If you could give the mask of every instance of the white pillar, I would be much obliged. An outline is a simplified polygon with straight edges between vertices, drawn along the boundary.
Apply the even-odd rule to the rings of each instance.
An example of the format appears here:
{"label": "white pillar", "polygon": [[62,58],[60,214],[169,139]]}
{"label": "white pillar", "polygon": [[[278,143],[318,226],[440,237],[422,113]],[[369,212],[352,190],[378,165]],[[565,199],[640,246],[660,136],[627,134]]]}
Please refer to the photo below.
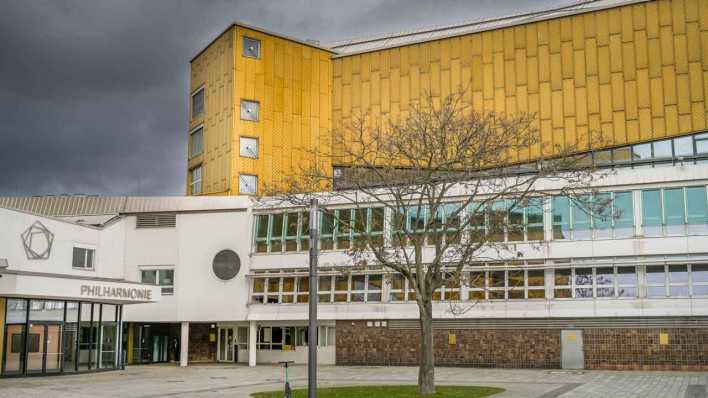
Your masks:
{"label": "white pillar", "polygon": [[249,359],[249,367],[256,367],[256,361],[257,357],[256,356],[257,334],[257,325],[255,321],[251,321],[249,327],[249,341],[248,345]]}
{"label": "white pillar", "polygon": [[180,366],[184,367],[188,366],[189,338],[189,322],[181,322],[180,353]]}

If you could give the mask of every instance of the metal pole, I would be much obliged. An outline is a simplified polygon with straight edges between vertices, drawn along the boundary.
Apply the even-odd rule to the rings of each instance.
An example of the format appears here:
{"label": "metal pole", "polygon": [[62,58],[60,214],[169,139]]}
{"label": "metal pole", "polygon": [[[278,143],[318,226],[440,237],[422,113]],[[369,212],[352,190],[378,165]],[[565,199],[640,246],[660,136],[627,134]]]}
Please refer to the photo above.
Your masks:
{"label": "metal pole", "polygon": [[317,371],[317,350],[318,346],[317,335],[318,321],[317,323],[318,279],[317,273],[318,255],[318,203],[317,199],[312,199],[310,207],[310,247],[309,270],[309,318],[308,341],[308,398],[316,398],[317,379],[316,375]]}

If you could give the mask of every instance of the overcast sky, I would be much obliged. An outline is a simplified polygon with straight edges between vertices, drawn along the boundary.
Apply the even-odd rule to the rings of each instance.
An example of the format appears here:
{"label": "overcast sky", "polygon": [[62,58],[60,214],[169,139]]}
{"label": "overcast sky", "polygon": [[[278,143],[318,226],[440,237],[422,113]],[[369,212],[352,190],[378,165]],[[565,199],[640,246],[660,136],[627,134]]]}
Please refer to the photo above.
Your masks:
{"label": "overcast sky", "polygon": [[0,182],[0,195],[85,194],[118,195],[164,195],[183,194],[185,190],[189,60],[233,21],[240,21],[299,38],[319,40],[323,43],[344,39],[462,21],[570,3],[575,0],[319,0],[264,1],[91,0],[75,1],[53,0],[0,0]]}

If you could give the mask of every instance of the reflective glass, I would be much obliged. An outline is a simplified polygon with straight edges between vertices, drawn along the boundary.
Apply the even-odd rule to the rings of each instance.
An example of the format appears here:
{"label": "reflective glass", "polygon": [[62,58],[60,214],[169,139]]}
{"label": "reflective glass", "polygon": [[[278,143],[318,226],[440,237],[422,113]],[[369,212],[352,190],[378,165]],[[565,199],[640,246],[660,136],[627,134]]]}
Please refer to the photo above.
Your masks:
{"label": "reflective glass", "polygon": [[656,284],[665,284],[666,280],[665,277],[665,273],[664,266],[646,266],[646,275],[647,283]]}
{"label": "reflective glass", "polygon": [[667,233],[674,234],[679,234],[684,232],[685,214],[684,199],[683,188],[677,188],[673,189],[664,189],[664,212],[665,222],[667,226]]}
{"label": "reflective glass", "polygon": [[704,154],[708,153],[708,133],[703,133],[705,134],[700,134],[695,136],[696,152],[698,154]]}
{"label": "reflective glass", "polygon": [[630,266],[632,267],[617,267],[617,276],[618,284],[623,285],[636,285],[637,283],[636,267]]}
{"label": "reflective glass", "polygon": [[632,160],[637,161],[647,160],[651,158],[651,144],[647,143],[645,144],[641,144],[632,146]]}
{"label": "reflective glass", "polygon": [[703,264],[699,265],[692,265],[691,274],[692,272],[692,279],[693,283],[708,282],[708,264]]}
{"label": "reflective glass", "polygon": [[671,140],[665,140],[663,141],[653,142],[653,158],[672,158],[672,147]]}
{"label": "reflective glass", "polygon": [[632,161],[631,160],[632,156],[630,147],[621,147],[623,148],[618,148],[613,150],[613,159],[615,163],[626,162]]}
{"label": "reflective glass", "polygon": [[693,137],[689,136],[687,137],[683,137],[674,139],[674,150],[676,156],[693,156]]}
{"label": "reflective glass", "polygon": [[634,217],[632,192],[616,192],[614,195],[614,199],[612,205],[612,212],[614,227],[614,231],[615,237],[628,237],[634,235]]}
{"label": "reflective glass", "polygon": [[552,210],[554,239],[570,239],[570,203],[569,198],[562,196],[554,196],[552,202]]}
{"label": "reflective glass", "polygon": [[689,226],[689,233],[704,233],[708,232],[708,202],[706,198],[706,188],[703,186],[699,187],[690,187],[686,188],[687,214],[687,218]]}
{"label": "reflective glass", "polygon": [[527,271],[528,275],[528,286],[531,287],[538,287],[543,286],[545,285],[544,274],[544,270],[529,270]]}
{"label": "reflective glass", "polygon": [[688,271],[686,265],[670,265],[669,268],[669,279],[670,283],[688,283]]}
{"label": "reflective glass", "polygon": [[572,202],[572,215],[573,239],[588,239],[592,237],[591,226],[591,219],[590,212],[591,210],[588,205],[590,201],[589,195],[583,195],[577,200]]}
{"label": "reflective glass", "polygon": [[662,218],[660,190],[647,190],[642,192],[642,224],[644,228],[644,235],[660,235],[661,233]]}

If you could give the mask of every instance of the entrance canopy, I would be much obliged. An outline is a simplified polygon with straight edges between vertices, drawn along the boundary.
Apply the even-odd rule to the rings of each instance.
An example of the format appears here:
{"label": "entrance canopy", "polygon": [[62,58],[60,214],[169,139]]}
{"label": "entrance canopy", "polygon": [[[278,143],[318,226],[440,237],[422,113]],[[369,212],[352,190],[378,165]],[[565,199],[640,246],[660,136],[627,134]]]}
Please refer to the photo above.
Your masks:
{"label": "entrance canopy", "polygon": [[0,297],[42,298],[46,299],[92,301],[107,303],[122,304],[151,303],[158,302],[161,297],[161,290],[159,286],[143,284],[119,279],[101,278],[94,278],[62,274],[52,274],[10,270],[0,271]]}

